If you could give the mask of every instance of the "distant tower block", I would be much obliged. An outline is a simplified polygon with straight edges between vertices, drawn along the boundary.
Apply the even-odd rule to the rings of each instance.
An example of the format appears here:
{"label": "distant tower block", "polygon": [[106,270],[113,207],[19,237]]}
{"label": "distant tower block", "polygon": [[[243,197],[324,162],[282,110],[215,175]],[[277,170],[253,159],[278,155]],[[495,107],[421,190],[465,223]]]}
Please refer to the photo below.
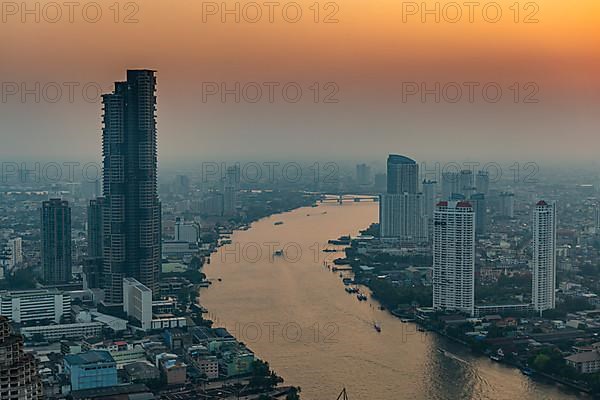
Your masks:
{"label": "distant tower block", "polygon": [[534,307],[541,315],[544,310],[555,309],[556,267],[556,208],[555,203],[549,203],[542,200],[536,204],[533,214],[533,252],[532,269],[533,273],[532,286],[533,284],[532,293]]}

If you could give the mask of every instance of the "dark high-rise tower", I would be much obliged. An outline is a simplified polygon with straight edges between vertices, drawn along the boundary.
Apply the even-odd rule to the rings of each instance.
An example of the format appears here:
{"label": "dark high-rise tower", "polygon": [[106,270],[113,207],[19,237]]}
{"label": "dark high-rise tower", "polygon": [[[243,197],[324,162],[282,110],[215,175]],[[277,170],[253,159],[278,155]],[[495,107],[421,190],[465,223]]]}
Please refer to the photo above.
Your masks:
{"label": "dark high-rise tower", "polygon": [[158,295],[158,284],[160,269],[160,206],[157,190],[157,156],[156,101],[155,93],[156,81],[154,70],[128,70],[126,82],[116,82],[114,92],[103,96],[104,111],[103,146],[103,193],[105,204],[103,208],[104,219],[103,274],[103,285],[106,303],[118,304],[122,302],[122,281],[124,277],[133,277],[152,290],[154,295]]}
{"label": "dark high-rise tower", "polygon": [[451,199],[453,195],[457,194],[462,193],[460,186],[460,176],[458,172],[442,172],[442,199],[447,200]]}
{"label": "dark high-rise tower", "polygon": [[401,194],[406,193],[413,194],[418,192],[418,164],[413,160],[404,156],[392,154],[388,156],[387,163],[387,194]]}
{"label": "dark high-rise tower", "polygon": [[479,171],[477,175],[476,176],[475,185],[478,193],[481,193],[487,196],[489,193],[489,185],[490,181],[489,174],[487,171]]}
{"label": "dark high-rise tower", "polygon": [[408,157],[393,154],[388,156],[387,163],[387,193],[381,195],[379,208],[380,232],[381,238],[399,240],[405,242],[421,242],[427,240],[427,220],[423,212],[423,196],[418,191],[418,166],[416,162]]}
{"label": "dark high-rise tower", "polygon": [[235,215],[236,210],[237,194],[239,189],[240,177],[240,170],[239,166],[235,165],[227,168],[224,184],[224,208],[223,213],[227,216]]}
{"label": "dark high-rise tower", "polygon": [[459,180],[459,191],[465,198],[469,198],[474,192],[474,186],[473,171],[464,169],[460,171]]}
{"label": "dark high-rise tower", "polygon": [[93,258],[102,258],[103,254],[103,214],[104,198],[99,198],[90,200],[87,210],[87,249],[88,257]]}
{"label": "dark high-rise tower", "polygon": [[482,235],[486,233],[487,227],[487,210],[486,199],[485,194],[481,193],[476,193],[470,196],[470,202],[473,207],[475,215],[475,229],[476,235]]}
{"label": "dark high-rise tower", "polygon": [[48,284],[58,284],[70,282],[72,275],[71,230],[71,210],[67,201],[59,199],[51,199],[42,203],[41,212],[41,256],[43,276],[43,281]]}
{"label": "dark high-rise tower", "polygon": [[87,210],[87,258],[84,271],[85,271],[87,288],[97,288],[101,286],[103,247],[103,216],[104,198],[90,200]]}

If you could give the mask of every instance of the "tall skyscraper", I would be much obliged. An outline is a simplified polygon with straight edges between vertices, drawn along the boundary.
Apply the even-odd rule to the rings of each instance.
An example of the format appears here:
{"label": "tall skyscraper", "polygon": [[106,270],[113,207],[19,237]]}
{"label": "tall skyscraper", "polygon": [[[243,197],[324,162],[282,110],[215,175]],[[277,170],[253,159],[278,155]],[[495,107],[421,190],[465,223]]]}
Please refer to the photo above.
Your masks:
{"label": "tall skyscraper", "polygon": [[473,208],[470,203],[465,201],[457,202],[442,201],[437,204],[434,214],[433,253],[433,305],[435,309],[444,310],[462,311],[474,315],[474,296],[475,274],[474,260],[475,256],[475,225]]}
{"label": "tall skyscraper", "polygon": [[548,203],[542,200],[536,204],[533,213],[533,258],[532,262],[533,284],[532,293],[534,309],[542,314],[542,311],[555,308],[556,268],[556,207],[555,203]]}
{"label": "tall skyscraper", "polygon": [[0,316],[0,399],[5,400],[41,400],[43,397],[41,380],[37,372],[37,364],[34,356],[30,353],[25,353],[23,349],[23,337],[13,334],[8,320],[5,316]]}
{"label": "tall skyscraper", "polygon": [[426,219],[428,240],[431,241],[433,232],[433,219],[436,201],[437,181],[426,180],[422,182],[423,198],[423,213]]}
{"label": "tall skyscraper", "polygon": [[470,201],[473,206],[475,215],[475,231],[477,235],[485,235],[487,228],[487,209],[486,198],[483,193],[477,193],[470,196]]}
{"label": "tall skyscraper", "polygon": [[594,207],[594,223],[595,231],[596,233],[600,233],[600,204],[596,204]]}
{"label": "tall skyscraper", "polygon": [[371,169],[367,164],[361,163],[363,164],[358,164],[356,167],[356,180],[358,185],[364,186],[368,186],[372,184],[371,177]]}
{"label": "tall skyscraper", "polygon": [[489,193],[489,173],[485,171],[479,171],[477,175],[476,174],[475,185],[476,189],[478,193],[483,193],[486,197]]}
{"label": "tall skyscraper", "polygon": [[101,185],[99,179],[95,179],[93,180],[85,180],[81,182],[81,193],[84,198],[88,199],[92,199],[100,196],[101,192]]}
{"label": "tall skyscraper", "polygon": [[437,183],[436,181],[426,180],[422,182],[423,193],[423,197],[424,203],[423,208],[424,214],[430,218],[433,218],[433,215],[435,207],[435,203]]}
{"label": "tall skyscraper", "polygon": [[514,193],[507,192],[503,192],[500,194],[501,206],[501,215],[510,218],[514,218],[514,206],[515,202],[514,197]]}
{"label": "tall skyscraper", "polygon": [[122,290],[124,277],[133,277],[157,294],[161,260],[161,217],[160,204],[157,191],[157,141],[156,118],[156,80],[154,71],[146,70],[128,70],[126,82],[116,82],[114,92],[103,96],[104,111],[103,144],[103,195],[105,203],[103,210],[104,221],[103,272],[103,287],[105,291],[105,302],[111,304],[119,304],[123,302]]}
{"label": "tall skyscraper", "polygon": [[380,238],[398,239],[403,242],[419,242],[427,240],[427,220],[423,210],[423,195],[418,192],[418,164],[413,160],[407,157],[399,155],[389,155],[387,162],[387,193],[381,195],[379,207],[380,215]]}
{"label": "tall skyscraper", "polygon": [[184,175],[178,175],[175,177],[174,186],[173,184],[174,189],[174,193],[182,195],[187,195],[190,191],[190,180],[188,176]]}
{"label": "tall skyscraper", "polygon": [[464,169],[460,171],[459,178],[459,193],[464,194],[465,198],[469,198],[475,191],[474,186],[473,171]]}
{"label": "tall skyscraper", "polygon": [[417,193],[418,189],[418,164],[413,160],[404,156],[392,154],[388,156],[387,165],[387,194]]}
{"label": "tall skyscraper", "polygon": [[87,288],[100,288],[102,283],[103,249],[104,242],[103,237],[103,217],[104,197],[90,200],[87,210],[87,257],[84,269],[86,281]]}
{"label": "tall skyscraper", "polygon": [[422,209],[423,201],[423,195],[420,193],[411,194],[406,193],[402,194],[385,194],[380,197],[380,236],[384,239],[397,239],[403,242],[417,243],[427,241],[428,239],[428,220]]}
{"label": "tall skyscraper", "polygon": [[237,195],[239,189],[240,177],[240,169],[238,165],[227,167],[226,174],[224,184],[224,215],[229,216],[235,215],[236,211]]}
{"label": "tall skyscraper", "polygon": [[461,193],[460,188],[460,177],[459,173],[455,172],[443,172],[442,175],[442,200],[449,200],[453,194]]}
{"label": "tall skyscraper", "polygon": [[43,276],[43,281],[47,284],[60,284],[69,282],[72,277],[71,229],[71,209],[68,202],[60,199],[51,199],[42,203],[41,212],[41,256]]}

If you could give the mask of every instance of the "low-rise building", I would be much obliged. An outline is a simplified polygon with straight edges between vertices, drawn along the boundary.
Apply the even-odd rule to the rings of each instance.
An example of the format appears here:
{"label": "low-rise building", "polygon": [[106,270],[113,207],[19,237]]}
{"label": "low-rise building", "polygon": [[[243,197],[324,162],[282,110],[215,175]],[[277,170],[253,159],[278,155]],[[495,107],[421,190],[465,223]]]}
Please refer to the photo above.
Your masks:
{"label": "low-rise building", "polygon": [[197,345],[188,348],[186,360],[203,374],[210,380],[219,378],[219,365],[218,358],[215,356],[210,354],[207,348],[201,345]]}
{"label": "low-rise building", "polygon": [[586,374],[594,373],[600,371],[600,352],[596,351],[590,351],[588,352],[583,352],[574,354],[565,358],[566,363],[571,366],[575,368],[579,373]]}
{"label": "low-rise building", "polygon": [[85,340],[82,347],[86,350],[106,350],[110,353],[117,365],[117,368],[121,368],[126,365],[146,360],[146,354],[144,349],[141,344],[134,344],[123,341],[109,341],[99,340],[100,341]]}
{"label": "low-rise building", "polygon": [[61,342],[61,352],[63,355],[72,354],[77,354],[82,352],[83,351],[81,343],[72,341],[66,341],[66,340]]}
{"label": "low-rise building", "polygon": [[80,391],[72,392],[69,396],[74,400],[93,400],[97,399],[101,400],[112,399],[127,399],[150,400],[155,398],[151,391],[143,384],[130,384],[128,385],[121,385],[102,388],[89,389]]}
{"label": "low-rise building", "polygon": [[162,314],[154,316],[151,322],[151,330],[157,330],[173,328],[182,328],[187,326],[187,319],[184,317],[177,317],[171,314]]}
{"label": "low-rise building", "polygon": [[91,311],[90,313],[92,321],[101,323],[109,329],[115,332],[121,332],[127,330],[127,320],[116,317],[111,315],[105,314],[95,311]]}
{"label": "low-rise building", "polygon": [[162,253],[164,257],[178,259],[182,259],[187,256],[187,257],[191,257],[199,253],[199,249],[196,243],[190,243],[186,241],[163,241],[162,246]]}
{"label": "low-rise building", "polygon": [[99,322],[90,322],[88,323],[66,324],[50,325],[26,327],[21,328],[20,333],[28,340],[30,340],[37,336],[48,341],[57,341],[63,339],[79,339],[87,337],[92,337],[101,335],[103,327],[103,324]]}
{"label": "low-rise building", "polygon": [[156,359],[158,366],[166,381],[168,385],[176,385],[185,384],[187,377],[187,365],[180,360],[177,356],[173,354],[164,353],[157,356]]}
{"label": "low-rise building", "polygon": [[136,383],[141,383],[154,381],[160,379],[160,373],[158,369],[154,366],[148,362],[143,362],[135,362],[124,366],[125,374],[129,382]]}
{"label": "low-rise building", "polygon": [[64,357],[64,364],[65,372],[69,378],[70,384],[73,391],[106,387],[117,385],[117,372],[116,363],[108,351],[100,350],[96,350],[74,355],[68,355]]}
{"label": "low-rise building", "polygon": [[0,291],[0,314],[6,317],[13,322],[18,323],[49,321],[60,323],[65,318],[69,319],[71,310],[71,297],[66,293],[53,289],[48,290],[45,289],[41,290],[9,291]]}

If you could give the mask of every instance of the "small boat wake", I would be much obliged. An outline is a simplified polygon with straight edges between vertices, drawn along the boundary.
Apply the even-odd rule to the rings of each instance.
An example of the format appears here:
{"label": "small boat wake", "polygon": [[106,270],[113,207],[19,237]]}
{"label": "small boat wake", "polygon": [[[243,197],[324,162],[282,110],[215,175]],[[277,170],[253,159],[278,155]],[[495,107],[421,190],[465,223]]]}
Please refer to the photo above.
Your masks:
{"label": "small boat wake", "polygon": [[444,349],[440,348],[437,348],[438,352],[439,352],[447,357],[455,360],[462,363],[467,364],[469,363],[467,361],[448,351]]}

